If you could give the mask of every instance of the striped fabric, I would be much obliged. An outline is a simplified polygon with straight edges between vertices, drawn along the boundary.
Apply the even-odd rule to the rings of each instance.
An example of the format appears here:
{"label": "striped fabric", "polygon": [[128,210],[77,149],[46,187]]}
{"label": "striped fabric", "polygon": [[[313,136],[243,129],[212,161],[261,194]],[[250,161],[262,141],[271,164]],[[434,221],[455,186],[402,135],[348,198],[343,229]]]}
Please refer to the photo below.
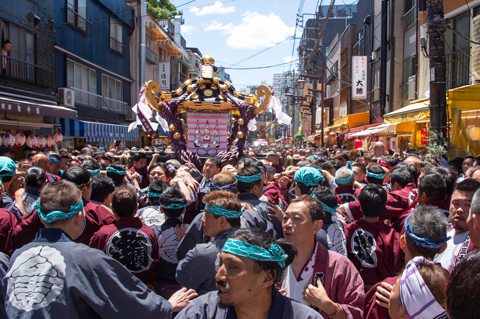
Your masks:
{"label": "striped fabric", "polygon": [[60,118],[60,123],[62,127],[62,133],[64,136],[79,137],[85,137],[88,143],[105,142],[114,142],[114,140],[129,141],[136,141],[139,137],[139,130],[137,127],[128,133],[128,126],[91,122]]}

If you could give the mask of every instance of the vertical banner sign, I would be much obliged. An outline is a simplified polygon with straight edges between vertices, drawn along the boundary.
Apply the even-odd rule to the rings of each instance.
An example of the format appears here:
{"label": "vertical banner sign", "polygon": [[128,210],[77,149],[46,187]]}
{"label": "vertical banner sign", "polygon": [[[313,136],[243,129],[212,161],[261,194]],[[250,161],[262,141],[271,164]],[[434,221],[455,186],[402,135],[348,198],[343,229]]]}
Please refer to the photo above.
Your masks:
{"label": "vertical banner sign", "polygon": [[170,63],[166,62],[161,62],[163,63],[159,63],[159,82],[160,90],[163,91],[169,91],[170,89]]}
{"label": "vertical banner sign", "polygon": [[353,68],[352,73],[352,99],[361,100],[367,100],[367,56],[352,56],[352,64]]}

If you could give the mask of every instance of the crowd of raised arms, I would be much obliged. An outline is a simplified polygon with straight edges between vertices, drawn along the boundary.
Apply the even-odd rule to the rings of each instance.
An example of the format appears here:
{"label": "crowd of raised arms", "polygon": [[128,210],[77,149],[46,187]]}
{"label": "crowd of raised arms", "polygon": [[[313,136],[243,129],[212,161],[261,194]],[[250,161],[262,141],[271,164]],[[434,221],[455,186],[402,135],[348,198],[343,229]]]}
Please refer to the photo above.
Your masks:
{"label": "crowd of raised arms", "polygon": [[369,150],[322,149],[304,146],[297,148],[281,145],[246,149],[246,156],[224,166],[217,156],[207,157],[201,169],[179,162],[171,148],[98,148],[87,145],[80,150],[61,149],[58,153],[27,150],[18,162],[10,149],[0,149],[0,264],[1,294],[0,318],[240,318],[279,318],[466,319],[480,319],[480,211],[480,159],[469,156],[448,161],[442,157],[428,158],[413,150],[398,154],[386,151],[383,143],[375,142]]}

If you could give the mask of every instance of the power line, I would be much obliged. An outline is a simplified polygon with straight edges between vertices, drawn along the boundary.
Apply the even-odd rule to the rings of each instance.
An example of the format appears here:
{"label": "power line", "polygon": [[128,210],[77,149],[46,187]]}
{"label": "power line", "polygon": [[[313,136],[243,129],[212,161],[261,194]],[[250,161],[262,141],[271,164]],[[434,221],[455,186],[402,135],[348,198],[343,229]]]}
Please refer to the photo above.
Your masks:
{"label": "power line", "polygon": [[[293,57],[295,49],[296,39],[296,34],[300,15],[303,10],[303,7],[305,0],[300,0],[299,7],[297,11],[296,19],[296,23],[294,33],[293,39],[294,41],[293,43],[291,56]],[[290,64],[289,71],[291,71],[292,63],[292,61]]]}
{"label": "power line", "polygon": [[238,62],[231,64],[230,63],[230,67],[235,66],[250,59],[263,53],[286,41],[287,40],[291,39],[293,37],[288,37],[283,40],[279,42],[278,42],[272,46],[265,49],[250,56]]}
{"label": "power line", "polygon": [[286,65],[292,62],[296,62],[300,60],[301,59],[297,59],[290,62],[287,62],[274,65],[267,66],[261,67],[243,68],[235,68],[225,67],[225,69],[236,70],[246,70],[263,69],[270,68],[279,66]]}

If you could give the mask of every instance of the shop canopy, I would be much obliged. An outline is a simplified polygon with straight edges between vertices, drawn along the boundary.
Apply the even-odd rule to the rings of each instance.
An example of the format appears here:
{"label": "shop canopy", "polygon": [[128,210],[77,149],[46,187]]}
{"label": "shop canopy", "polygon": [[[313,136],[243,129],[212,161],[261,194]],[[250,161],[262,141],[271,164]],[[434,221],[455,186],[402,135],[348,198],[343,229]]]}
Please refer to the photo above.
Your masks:
{"label": "shop canopy", "polygon": [[345,127],[350,129],[356,127],[370,124],[370,117],[369,112],[367,112],[363,113],[351,114],[334,121],[334,125],[330,127],[326,128],[330,131]]}
{"label": "shop canopy", "polygon": [[384,123],[388,124],[413,121],[426,120],[429,118],[430,111],[429,110],[429,99],[423,99],[421,100],[415,101],[411,104],[407,106],[386,114],[384,116]]}
{"label": "shop canopy", "polygon": [[79,137],[85,137],[87,143],[104,142],[112,142],[116,140],[127,141],[137,141],[139,137],[139,130],[137,127],[128,133],[128,126],[84,121],[70,119],[60,118],[60,124],[62,128],[62,133],[64,136]]}
{"label": "shop canopy", "polygon": [[396,128],[397,124],[396,123],[394,124],[384,124],[373,127],[371,127],[363,131],[351,134],[350,136],[352,137],[356,137],[367,136],[377,134],[381,134],[396,133]]}

